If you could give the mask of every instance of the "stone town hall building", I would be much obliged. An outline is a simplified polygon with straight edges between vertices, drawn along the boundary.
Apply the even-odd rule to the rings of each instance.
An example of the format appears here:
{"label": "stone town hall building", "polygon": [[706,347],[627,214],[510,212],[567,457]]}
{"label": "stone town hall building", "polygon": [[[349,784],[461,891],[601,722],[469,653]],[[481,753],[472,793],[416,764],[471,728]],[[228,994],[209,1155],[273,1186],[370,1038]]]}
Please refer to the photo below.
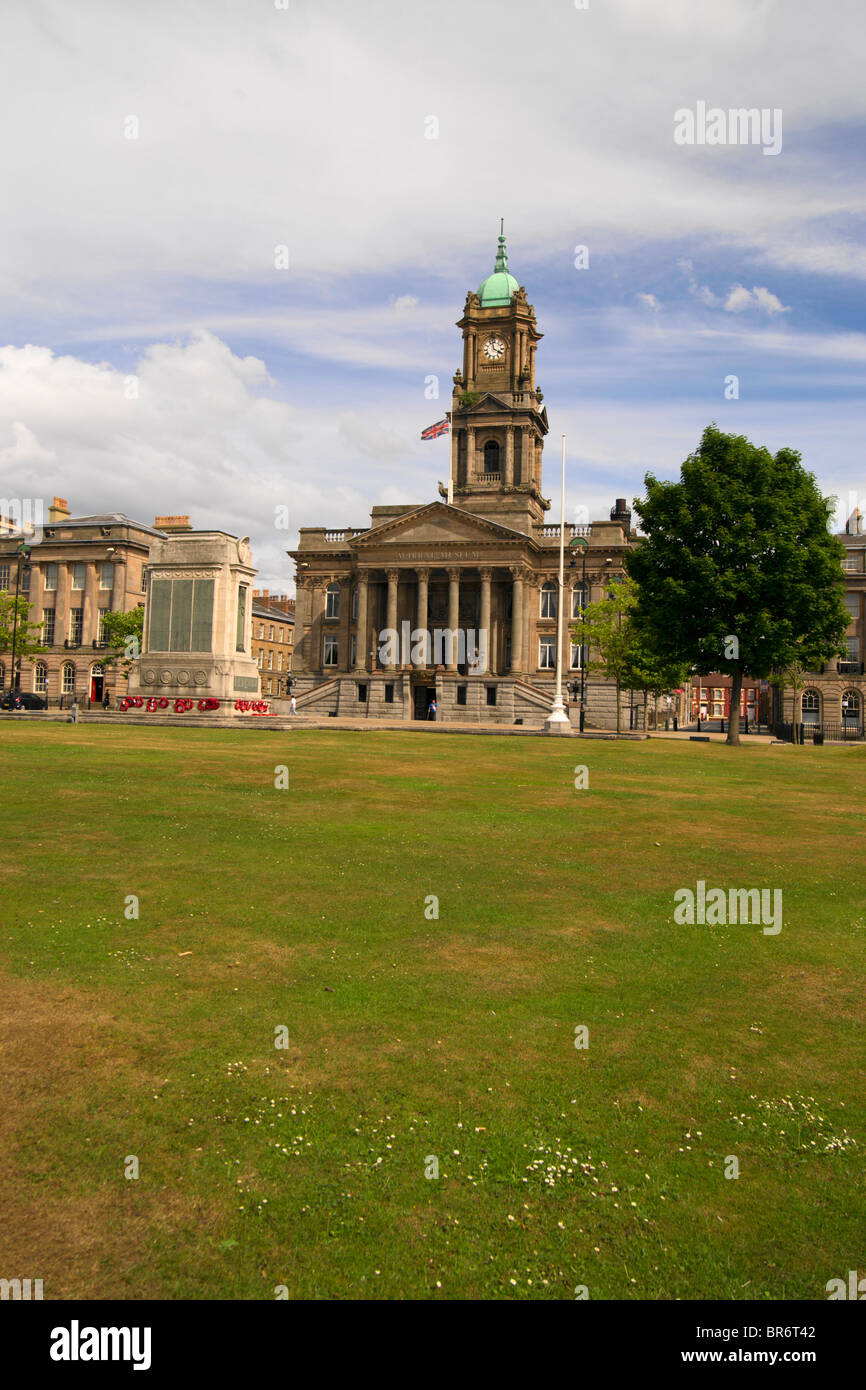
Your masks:
{"label": "stone town hall building", "polygon": [[[500,236],[494,272],[466,300],[462,319],[463,365],[455,374],[450,417],[454,500],[373,507],[369,528],[302,528],[295,552],[297,592],[294,688],[299,712],[357,717],[423,719],[435,697],[439,720],[541,725],[551,706],[555,680],[558,586],[559,525],[545,519],[550,506],[542,491],[542,449],[549,422],[536,381],[536,352],[541,336],[525,290],[508,271],[504,237]],[[588,544],[572,546],[566,562],[562,678],[570,684],[580,677],[582,651],[568,630],[582,603],[597,600],[611,576],[623,573],[623,555],[633,542],[628,511],[619,501],[608,520],[566,527],[566,545],[580,535]],[[460,648],[417,646],[415,632],[469,630],[487,657],[485,670]],[[615,725],[614,693],[608,683],[596,677],[586,681],[586,718],[595,725]],[[400,650],[386,649],[379,637],[384,629],[400,634]],[[577,724],[578,704],[571,703],[570,718]]]}

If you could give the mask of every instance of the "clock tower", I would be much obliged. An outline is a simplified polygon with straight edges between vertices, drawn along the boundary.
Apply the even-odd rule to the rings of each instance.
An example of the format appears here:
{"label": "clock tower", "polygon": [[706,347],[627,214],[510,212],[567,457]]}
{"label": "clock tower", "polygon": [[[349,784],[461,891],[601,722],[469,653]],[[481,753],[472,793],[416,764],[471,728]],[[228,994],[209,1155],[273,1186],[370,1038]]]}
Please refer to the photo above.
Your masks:
{"label": "clock tower", "polygon": [[463,332],[463,366],[455,375],[450,417],[453,434],[453,505],[528,534],[539,523],[550,504],[541,495],[542,441],[548,430],[547,414],[535,382],[535,352],[542,335],[537,331],[534,308],[527,301],[526,291],[508,270],[505,237],[500,233],[494,270],[466,300],[463,317],[457,325]]}

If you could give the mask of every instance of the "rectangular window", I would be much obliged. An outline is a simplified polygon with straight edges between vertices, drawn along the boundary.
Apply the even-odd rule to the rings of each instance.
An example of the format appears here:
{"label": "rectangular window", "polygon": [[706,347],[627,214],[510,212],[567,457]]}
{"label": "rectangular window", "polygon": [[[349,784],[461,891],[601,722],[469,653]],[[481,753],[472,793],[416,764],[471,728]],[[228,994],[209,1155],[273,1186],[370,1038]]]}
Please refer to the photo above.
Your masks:
{"label": "rectangular window", "polygon": [[259,623],[259,640],[264,640],[264,623]]}
{"label": "rectangular window", "polygon": [[541,618],[545,618],[552,619],[557,617],[557,595],[555,587],[551,584],[545,584],[541,592],[541,601],[540,614]]}
{"label": "rectangular window", "polygon": [[544,636],[539,639],[539,667],[542,669],[555,669],[556,663],[555,649],[556,645],[556,641],[555,637],[549,636]]}
{"label": "rectangular window", "polygon": [[275,639],[274,625],[270,623],[269,628],[269,641],[273,642]]}
{"label": "rectangular window", "polygon": [[456,704],[459,706],[465,706],[467,703],[467,685],[458,685],[456,688]]}
{"label": "rectangular window", "polygon": [[357,695],[358,701],[364,703],[367,699],[367,684],[359,684],[357,688]]}
{"label": "rectangular window", "polygon": [[385,703],[391,704],[394,700],[394,684],[386,684],[384,690],[384,695]]}
{"label": "rectangular window", "polygon": [[271,672],[273,669],[273,660],[274,654],[272,650],[269,649],[267,659],[267,669]]}
{"label": "rectangular window", "polygon": [[579,670],[585,666],[586,660],[586,647],[578,642],[571,641],[570,646],[570,669]]}
{"label": "rectangular window", "polygon": [[63,694],[70,694],[74,692],[75,671],[72,665],[66,664],[62,670],[62,677],[61,690]]}
{"label": "rectangular window", "polygon": [[[357,663],[357,638],[354,634],[351,638],[350,647],[351,652],[350,661],[351,666],[354,667]],[[282,663],[282,654],[280,654],[280,660]]]}
{"label": "rectangular window", "polygon": [[57,581],[58,567],[56,563],[51,563],[44,566],[44,589],[47,591],[56,591],[57,587]]}
{"label": "rectangular window", "polygon": [[52,645],[55,640],[55,608],[43,609],[42,618],[42,645]]}
{"label": "rectangular window", "polygon": [[268,678],[267,685],[267,692],[269,695],[272,694],[272,680]]}
{"label": "rectangular window", "polygon": [[860,642],[858,636],[850,636],[846,638],[847,646],[847,658],[848,662],[859,662],[860,658]]}
{"label": "rectangular window", "polygon": [[263,649],[259,649],[256,660],[259,670],[263,670]]}
{"label": "rectangular window", "polygon": [[283,653],[279,652],[277,655],[277,670],[282,673],[283,670]]}
{"label": "rectangular window", "polygon": [[845,606],[850,618],[853,620],[859,619],[860,609],[860,598],[858,593],[846,593],[844,597]]}
{"label": "rectangular window", "polygon": [[97,640],[100,642],[107,642],[107,635],[105,627],[105,620],[107,613],[111,611],[109,608],[100,608],[98,611],[98,627]]}
{"label": "rectangular window", "polygon": [[487,706],[496,706],[496,700],[497,688],[494,686],[486,686],[486,702]]}
{"label": "rectangular window", "polygon": [[105,563],[101,565],[99,585],[100,589],[107,590],[113,590],[114,584],[114,563]]}
{"label": "rectangular window", "polygon": [[0,591],[5,591],[9,589],[10,568],[9,564],[4,563],[0,565]]}
{"label": "rectangular window", "polygon": [[846,555],[842,560],[842,569],[846,572],[856,572],[860,570],[859,557],[855,555]]}
{"label": "rectangular window", "polygon": [[79,607],[70,609],[70,641],[75,645],[80,645],[82,640],[83,628],[83,609]]}
{"label": "rectangular window", "polygon": [[71,566],[71,590],[83,590],[85,586],[85,577],[86,567],[84,563],[76,563]]}
{"label": "rectangular window", "polygon": [[338,664],[338,639],[334,636],[327,635],[324,639],[324,666],[330,668],[335,668]]}
{"label": "rectangular window", "polygon": [[326,594],[326,610],[325,615],[326,619],[335,619],[339,618],[340,606],[340,591],[337,585],[333,584],[328,587]]}
{"label": "rectangular window", "polygon": [[577,585],[572,590],[572,608],[571,613],[572,619],[578,619],[581,615],[585,602],[585,592],[582,585]]}

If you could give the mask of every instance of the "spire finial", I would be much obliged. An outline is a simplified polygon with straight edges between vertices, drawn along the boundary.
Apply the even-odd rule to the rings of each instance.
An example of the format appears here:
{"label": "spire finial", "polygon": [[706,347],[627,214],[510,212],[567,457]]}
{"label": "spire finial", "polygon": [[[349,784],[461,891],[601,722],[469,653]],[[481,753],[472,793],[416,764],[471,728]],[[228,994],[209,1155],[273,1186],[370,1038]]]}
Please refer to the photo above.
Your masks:
{"label": "spire finial", "polygon": [[507,272],[507,264],[506,243],[504,233],[504,218],[501,218],[500,227],[500,234],[498,240],[498,247],[495,264],[495,272]]}

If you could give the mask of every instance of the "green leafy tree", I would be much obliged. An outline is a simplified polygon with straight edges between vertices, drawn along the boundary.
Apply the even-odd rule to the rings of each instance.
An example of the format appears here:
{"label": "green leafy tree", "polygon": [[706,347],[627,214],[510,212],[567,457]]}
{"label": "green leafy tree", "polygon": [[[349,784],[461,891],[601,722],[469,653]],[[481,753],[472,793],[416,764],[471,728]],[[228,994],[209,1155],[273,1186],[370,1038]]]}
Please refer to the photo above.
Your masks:
{"label": "green leafy tree", "polygon": [[[16,599],[14,593],[0,590],[0,655],[12,654],[14,631],[15,663],[17,667],[21,659],[32,660],[47,649],[41,644],[41,624],[29,621],[29,598],[25,595],[19,595],[17,602],[17,626],[16,622]],[[13,670],[10,674],[10,689],[14,686],[15,674]]]}
{"label": "green leafy tree", "polygon": [[124,673],[128,672],[134,660],[140,655],[143,635],[144,608],[140,606],[130,610],[106,612],[103,617],[103,630],[109,646],[107,652],[101,659],[104,667],[119,665]]}
{"label": "green leafy tree", "polygon": [[580,618],[569,628],[575,639],[587,648],[586,670],[603,673],[614,682],[616,690],[616,704],[617,732],[621,732],[621,690],[631,688],[628,681],[635,667],[634,637],[631,620],[636,601],[635,586],[626,578],[612,581],[604,598],[583,607]]}
{"label": "green leafy tree", "polygon": [[794,449],[782,448],[774,455],[741,436],[727,435],[713,425],[705,430],[698,448],[682,465],[680,482],[660,482],[650,473],[645,478],[647,496],[634,502],[646,538],[626,556],[626,569],[637,584],[636,620],[652,637],[654,646],[661,656],[686,663],[699,674],[728,673],[732,683],[728,743],[739,744],[739,706],[744,673],[763,679],[798,660],[810,671],[841,651],[848,618],[843,602],[842,545],[828,530],[835,499],[824,498]]}
{"label": "green leafy tree", "polygon": [[659,697],[684,684],[689,674],[689,668],[686,663],[672,660],[660,654],[653,645],[652,633],[643,632],[632,616],[629,622],[632,638],[629,654],[628,668],[624,675],[628,689],[643,691],[644,729],[647,729],[647,712],[648,698],[652,694],[655,708]]}

